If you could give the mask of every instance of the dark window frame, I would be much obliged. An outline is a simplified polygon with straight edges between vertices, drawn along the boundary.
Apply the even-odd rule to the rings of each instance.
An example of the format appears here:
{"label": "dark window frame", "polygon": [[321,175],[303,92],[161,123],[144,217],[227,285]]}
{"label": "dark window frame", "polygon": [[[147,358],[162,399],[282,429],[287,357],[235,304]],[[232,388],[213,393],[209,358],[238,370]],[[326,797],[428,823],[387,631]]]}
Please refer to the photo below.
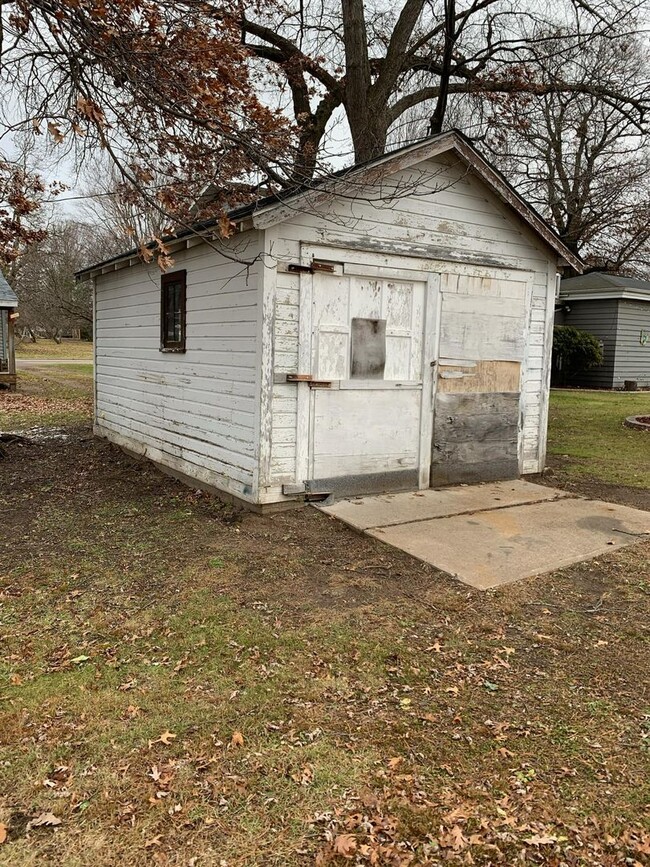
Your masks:
{"label": "dark window frame", "polygon": [[[160,335],[160,351],[182,353],[186,352],[186,269],[172,272],[161,275]],[[181,287],[179,302],[180,308],[180,340],[174,342],[168,338],[166,325],[169,312],[168,303],[168,285],[180,283]]]}

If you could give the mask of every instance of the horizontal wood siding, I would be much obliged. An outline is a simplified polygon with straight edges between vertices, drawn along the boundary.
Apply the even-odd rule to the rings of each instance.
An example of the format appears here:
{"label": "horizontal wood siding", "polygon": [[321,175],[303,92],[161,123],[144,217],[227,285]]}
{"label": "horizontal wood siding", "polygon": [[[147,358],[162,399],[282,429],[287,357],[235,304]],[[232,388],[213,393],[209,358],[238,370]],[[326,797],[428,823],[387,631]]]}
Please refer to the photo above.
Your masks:
{"label": "horizontal wood siding", "polygon": [[[160,352],[160,272],[156,265],[126,267],[96,278],[96,431],[101,434],[197,480],[254,501],[258,445],[256,412],[258,391],[257,372],[259,285],[260,267],[256,262],[250,267],[221,255],[205,243],[174,254],[173,270],[187,270],[187,329],[185,354]],[[260,250],[260,234],[254,231],[230,240],[233,254],[240,260],[254,260]]]}
{"label": "horizontal wood siding", "polygon": [[[444,156],[381,180],[374,192],[361,188],[351,189],[338,198],[321,202],[311,210],[296,214],[270,230],[274,235],[267,267],[275,268],[278,263],[299,263],[302,243],[349,249],[347,261],[363,261],[362,249],[386,249],[380,264],[391,267],[396,256],[423,258],[423,248],[436,266],[447,258],[478,262],[484,265],[533,272],[532,302],[529,315],[525,368],[522,375],[521,464],[523,472],[537,472],[541,465],[540,426],[546,422],[541,406],[545,368],[549,260],[555,262],[555,256],[482,182],[472,176],[452,158]],[[274,328],[273,367],[274,372],[270,485],[265,496],[270,500],[277,499],[281,483],[296,480],[296,386],[277,382],[284,373],[298,373],[299,276],[279,269],[277,275]],[[377,189],[386,195],[393,190],[392,200],[383,203],[377,199]]]}
{"label": "horizontal wood siding", "polygon": [[604,363],[600,366],[583,372],[572,378],[570,384],[575,386],[595,388],[613,388],[615,377],[618,306],[618,301],[611,299],[602,300],[580,300],[567,302],[568,309],[560,310],[556,316],[556,324],[571,326],[589,332],[598,338],[603,343]]}
{"label": "horizontal wood siding", "polygon": [[[639,387],[650,388],[650,301],[618,300],[615,362],[613,384],[614,388],[623,387],[625,380],[632,380],[637,382]],[[642,343],[642,333],[649,335],[646,342]]]}

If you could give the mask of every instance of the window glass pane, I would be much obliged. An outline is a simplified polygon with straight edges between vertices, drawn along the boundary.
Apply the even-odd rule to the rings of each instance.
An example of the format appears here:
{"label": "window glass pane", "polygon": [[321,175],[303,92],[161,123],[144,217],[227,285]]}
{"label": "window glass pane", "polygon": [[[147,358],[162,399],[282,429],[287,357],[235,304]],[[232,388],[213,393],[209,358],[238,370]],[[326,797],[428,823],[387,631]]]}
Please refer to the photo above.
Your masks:
{"label": "window glass pane", "polygon": [[383,379],[386,360],[386,320],[377,319],[353,318],[351,322],[351,379]]}
{"label": "window glass pane", "polygon": [[183,279],[163,280],[161,287],[162,311],[162,342],[164,347],[180,349],[184,348],[184,337],[183,330],[185,285]]}

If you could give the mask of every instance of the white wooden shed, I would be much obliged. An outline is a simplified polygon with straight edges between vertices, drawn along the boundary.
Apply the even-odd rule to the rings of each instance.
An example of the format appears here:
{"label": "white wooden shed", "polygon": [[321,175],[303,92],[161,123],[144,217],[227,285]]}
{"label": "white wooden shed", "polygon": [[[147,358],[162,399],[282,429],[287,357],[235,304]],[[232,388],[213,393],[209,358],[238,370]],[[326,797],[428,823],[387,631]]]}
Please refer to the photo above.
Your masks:
{"label": "white wooden shed", "polygon": [[337,175],[312,189],[263,200],[230,213],[234,235],[213,245],[191,232],[170,241],[175,264],[166,275],[131,252],[82,272],[95,280],[95,432],[195,483],[221,490],[256,508],[327,493],[341,495],[508,478],[540,471],[544,468],[552,333],[557,274],[566,264],[581,272],[581,263],[459,132],[452,131],[417,143]]}

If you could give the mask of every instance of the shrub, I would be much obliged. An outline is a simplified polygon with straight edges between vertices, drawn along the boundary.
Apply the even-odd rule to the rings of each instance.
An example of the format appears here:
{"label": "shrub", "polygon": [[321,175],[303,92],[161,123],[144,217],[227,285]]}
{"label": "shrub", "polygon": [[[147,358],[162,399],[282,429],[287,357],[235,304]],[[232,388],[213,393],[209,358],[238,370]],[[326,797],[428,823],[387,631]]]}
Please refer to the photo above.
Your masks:
{"label": "shrub", "polygon": [[554,378],[558,384],[567,384],[574,377],[580,373],[602,364],[604,359],[601,343],[595,336],[588,332],[571,326],[555,326],[553,341],[553,370]]}

